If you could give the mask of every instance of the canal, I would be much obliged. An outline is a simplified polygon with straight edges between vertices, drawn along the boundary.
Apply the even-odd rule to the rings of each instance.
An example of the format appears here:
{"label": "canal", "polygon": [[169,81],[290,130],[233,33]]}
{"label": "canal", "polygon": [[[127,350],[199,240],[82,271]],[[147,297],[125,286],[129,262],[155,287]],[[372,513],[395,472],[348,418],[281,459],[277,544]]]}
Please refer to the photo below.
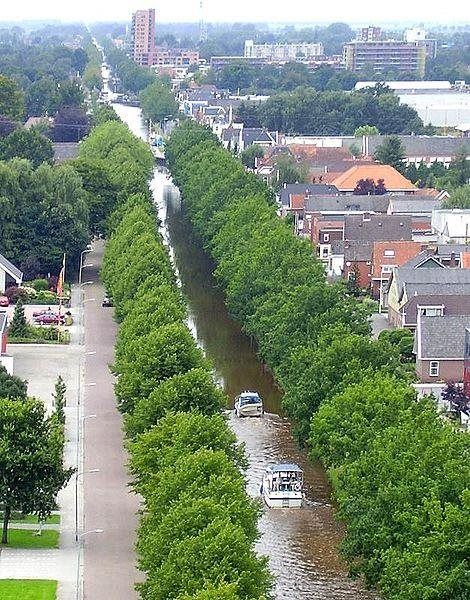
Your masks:
{"label": "canal", "polygon": [[[230,413],[230,424],[240,441],[245,444],[250,464],[246,475],[248,493],[258,498],[262,475],[267,464],[277,462],[296,462],[303,467],[306,485],[306,506],[300,510],[264,510],[259,523],[260,535],[256,550],[268,556],[271,570],[276,577],[275,599],[298,600],[342,600],[347,599],[368,600],[376,597],[359,583],[348,578],[346,566],[339,557],[338,547],[343,534],[342,526],[335,520],[333,507],[330,501],[330,488],[323,468],[318,464],[312,464],[295,445],[289,423],[281,411],[281,393],[272,378],[259,361],[247,337],[227,313],[223,295],[217,287],[212,274],[214,265],[196,238],[180,201],[179,194],[165,169],[156,168],[151,186],[161,222],[161,231],[173,259],[189,309],[189,325],[196,339],[212,362],[217,379],[232,402],[235,395],[245,389],[256,389],[263,398],[268,413],[261,419],[237,419]],[[138,108],[114,105],[118,113],[134,133],[145,139],[146,133]]]}

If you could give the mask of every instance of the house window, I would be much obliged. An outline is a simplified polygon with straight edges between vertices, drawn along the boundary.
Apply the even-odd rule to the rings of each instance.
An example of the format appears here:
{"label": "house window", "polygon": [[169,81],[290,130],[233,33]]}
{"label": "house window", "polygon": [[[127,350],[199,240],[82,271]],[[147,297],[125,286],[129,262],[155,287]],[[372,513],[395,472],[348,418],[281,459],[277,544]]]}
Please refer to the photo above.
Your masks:
{"label": "house window", "polygon": [[429,367],[429,375],[433,377],[435,377],[439,376],[439,362],[437,361],[431,361]]}
{"label": "house window", "polygon": [[384,252],[384,256],[389,257],[394,257],[395,255],[395,253],[393,249],[389,250],[385,250]]}
{"label": "house window", "polygon": [[421,306],[417,306],[419,311],[422,316],[428,316],[432,317],[443,316],[443,307],[441,306],[429,306],[425,307]]}
{"label": "house window", "polygon": [[324,242],[329,242],[330,237],[328,233],[324,233]]}
{"label": "house window", "polygon": [[382,264],[381,269],[382,274],[387,274],[392,273],[394,266],[395,265],[383,265]]}

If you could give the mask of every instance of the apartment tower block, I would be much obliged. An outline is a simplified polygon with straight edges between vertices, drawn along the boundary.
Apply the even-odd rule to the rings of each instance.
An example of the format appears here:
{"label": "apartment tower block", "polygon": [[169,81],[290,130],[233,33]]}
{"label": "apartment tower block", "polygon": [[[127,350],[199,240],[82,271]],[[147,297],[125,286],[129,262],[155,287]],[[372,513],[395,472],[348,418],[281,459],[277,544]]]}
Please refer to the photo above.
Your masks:
{"label": "apartment tower block", "polygon": [[155,42],[155,9],[148,9],[144,10],[137,10],[132,17],[132,55],[134,62],[142,66],[151,66],[155,61],[155,55],[156,51]]}

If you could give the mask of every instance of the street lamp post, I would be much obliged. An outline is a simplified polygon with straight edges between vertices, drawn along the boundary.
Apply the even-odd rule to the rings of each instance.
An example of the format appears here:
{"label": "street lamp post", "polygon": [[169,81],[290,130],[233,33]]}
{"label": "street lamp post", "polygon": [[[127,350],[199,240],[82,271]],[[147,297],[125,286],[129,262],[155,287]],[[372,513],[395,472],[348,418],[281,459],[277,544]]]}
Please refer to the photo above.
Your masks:
{"label": "street lamp post", "polygon": [[[76,584],[76,600],[80,600],[83,596],[83,592],[82,585],[83,583],[81,575],[81,554],[82,544],[78,544],[77,561]],[[90,534],[100,534],[105,531],[102,529],[92,529],[84,532],[76,537],[76,543],[84,537]]]}
{"label": "street lamp post", "polygon": [[[80,472],[77,472],[75,476],[75,541],[78,541],[84,534],[79,535],[78,532],[78,481],[79,477],[88,474],[96,473],[100,471],[99,469],[91,469]],[[95,415],[89,415],[92,416],[97,416]],[[85,532],[88,533],[90,532]]]}
{"label": "street lamp post", "polygon": [[90,248],[86,248],[88,249],[83,250],[80,255],[79,272],[79,277],[78,284],[81,285],[82,271],[84,265],[83,264],[83,258],[85,254],[92,252],[92,249]]}

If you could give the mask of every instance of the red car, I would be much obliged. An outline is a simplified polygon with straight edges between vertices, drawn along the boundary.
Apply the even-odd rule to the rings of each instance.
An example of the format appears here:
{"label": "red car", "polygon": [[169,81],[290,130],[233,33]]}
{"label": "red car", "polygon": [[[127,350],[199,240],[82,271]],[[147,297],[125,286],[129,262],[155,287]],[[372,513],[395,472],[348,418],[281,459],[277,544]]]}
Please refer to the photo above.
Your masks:
{"label": "red car", "polygon": [[0,307],[8,307],[9,305],[9,300],[7,296],[2,296],[4,295],[0,296]]}
{"label": "red car", "polygon": [[46,325],[55,325],[64,324],[65,320],[65,316],[52,313],[45,313],[38,316],[34,319],[37,324]]}
{"label": "red car", "polygon": [[41,316],[46,314],[50,314],[54,315],[55,314],[50,307],[46,309],[43,309],[36,311],[33,312],[33,317],[36,317]]}

